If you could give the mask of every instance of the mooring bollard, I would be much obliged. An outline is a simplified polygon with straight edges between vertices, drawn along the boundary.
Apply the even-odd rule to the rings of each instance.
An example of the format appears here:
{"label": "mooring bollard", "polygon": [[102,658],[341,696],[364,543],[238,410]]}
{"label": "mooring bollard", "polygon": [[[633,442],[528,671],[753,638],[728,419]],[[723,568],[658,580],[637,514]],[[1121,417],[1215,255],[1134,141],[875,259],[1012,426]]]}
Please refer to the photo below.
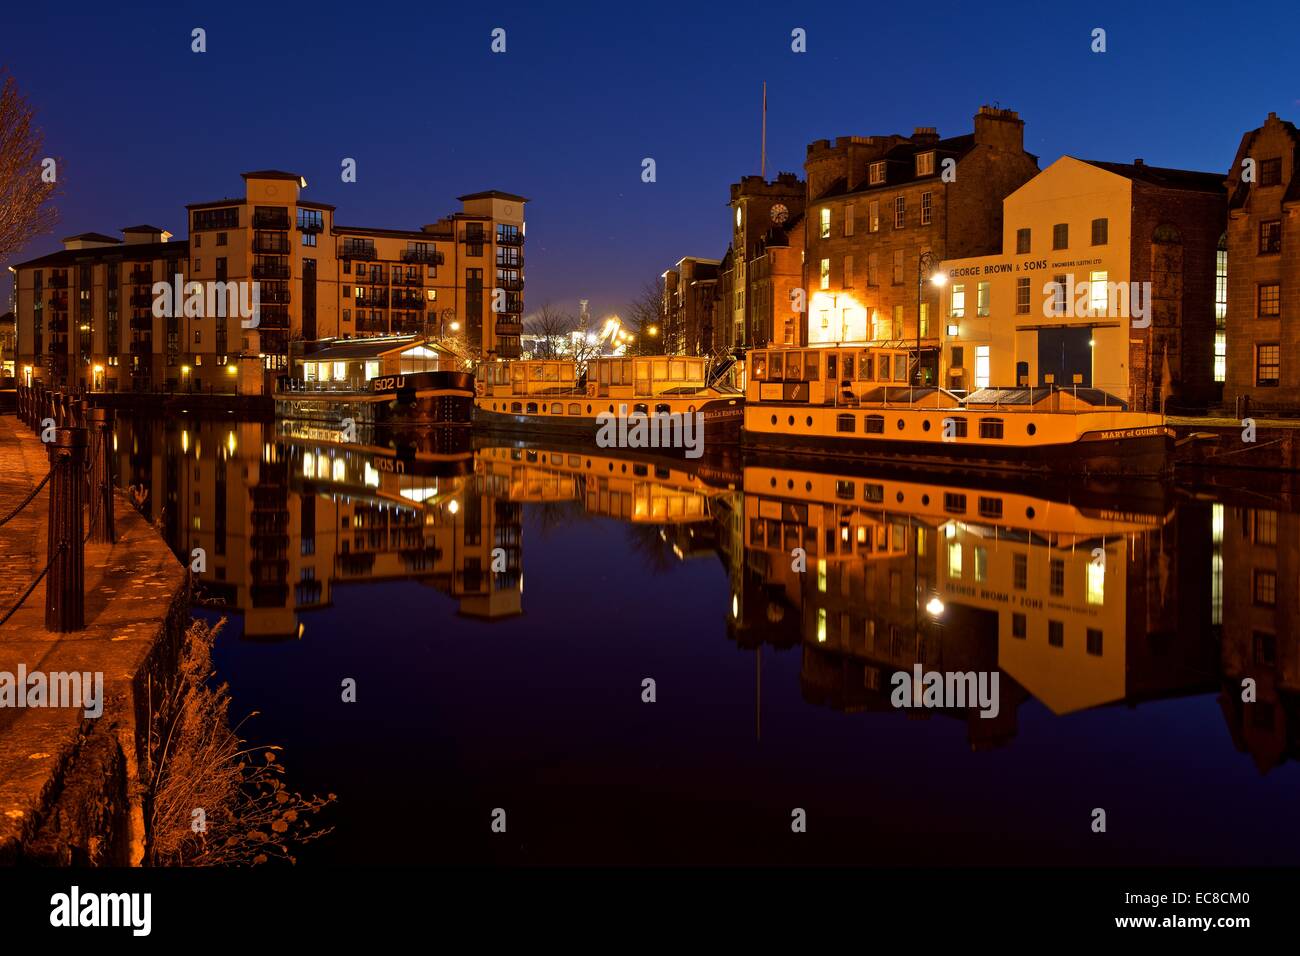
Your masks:
{"label": "mooring bollard", "polygon": [[113,414],[111,410],[102,408],[88,408],[88,419],[91,461],[90,506],[91,511],[90,528],[91,540],[101,543],[115,544],[115,520],[114,511],[112,438]]}
{"label": "mooring bollard", "polygon": [[46,630],[62,632],[84,629],[84,552],[82,518],[85,485],[83,476],[87,439],[85,429],[59,428],[49,450],[50,463],[53,474],[50,481],[47,555],[49,569],[46,580]]}

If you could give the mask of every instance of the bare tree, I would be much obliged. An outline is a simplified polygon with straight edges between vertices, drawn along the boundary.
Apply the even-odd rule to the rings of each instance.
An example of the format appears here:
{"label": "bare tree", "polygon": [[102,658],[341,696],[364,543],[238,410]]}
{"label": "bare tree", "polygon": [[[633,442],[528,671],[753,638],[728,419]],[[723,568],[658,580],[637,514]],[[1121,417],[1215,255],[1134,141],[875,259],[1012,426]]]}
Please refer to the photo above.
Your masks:
{"label": "bare tree", "polygon": [[56,186],[53,175],[58,169],[55,162],[48,177],[43,169],[41,153],[44,137],[40,130],[33,126],[34,111],[19,91],[13,77],[6,77],[0,93],[0,263],[19,252],[33,237],[51,231],[57,219],[57,212],[50,202]]}
{"label": "bare tree", "polygon": [[664,324],[664,286],[662,278],[644,283],[636,296],[628,305],[624,317],[624,326],[636,337],[629,347],[630,352],[641,354],[654,354],[678,350],[676,344],[667,340]]}
{"label": "bare tree", "polygon": [[524,332],[533,338],[531,353],[533,358],[538,359],[556,358],[569,352],[573,333],[578,327],[578,321],[576,316],[546,302],[524,322]]}

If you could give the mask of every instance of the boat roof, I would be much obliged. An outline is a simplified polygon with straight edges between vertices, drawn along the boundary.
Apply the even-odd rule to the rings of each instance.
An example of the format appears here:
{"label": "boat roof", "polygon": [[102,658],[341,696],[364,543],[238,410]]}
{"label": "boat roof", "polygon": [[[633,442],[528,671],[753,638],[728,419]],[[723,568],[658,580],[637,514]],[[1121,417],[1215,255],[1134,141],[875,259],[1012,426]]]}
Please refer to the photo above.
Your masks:
{"label": "boat roof", "polygon": [[919,403],[934,404],[945,401],[955,407],[960,405],[960,400],[953,392],[933,386],[883,385],[869,389],[860,396],[859,401],[866,403],[893,404],[904,403]]}
{"label": "boat roof", "polygon": [[418,336],[407,336],[401,337],[386,336],[371,338],[324,340],[319,348],[305,354],[301,357],[301,361],[339,360],[376,358],[390,353],[403,351],[414,346],[421,346],[440,353],[450,355],[449,351],[436,343],[427,341]]}
{"label": "boat roof", "polygon": [[1035,406],[1050,399],[1055,394],[1072,399],[1079,404],[1097,407],[1116,407],[1128,411],[1128,403],[1101,389],[1090,387],[1056,386],[1038,386],[1033,387],[979,389],[967,395],[964,401],[966,405]]}

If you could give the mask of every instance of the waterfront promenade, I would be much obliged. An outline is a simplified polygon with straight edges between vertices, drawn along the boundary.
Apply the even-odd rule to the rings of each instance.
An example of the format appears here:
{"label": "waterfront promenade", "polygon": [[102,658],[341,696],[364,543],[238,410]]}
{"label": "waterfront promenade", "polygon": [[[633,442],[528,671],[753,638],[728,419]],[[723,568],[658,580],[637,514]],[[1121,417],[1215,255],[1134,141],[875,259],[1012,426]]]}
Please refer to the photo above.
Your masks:
{"label": "waterfront promenade", "polygon": [[[153,529],[116,491],[117,541],[114,545],[88,543],[85,548],[85,629],[67,634],[48,632],[44,625],[45,583],[39,584],[24,604],[0,629],[0,674],[72,672],[103,673],[103,716],[86,718],[81,708],[0,706],[0,862],[83,863],[138,863],[144,853],[144,830],[139,788],[151,694],[156,707],[158,682],[169,674],[179,634],[188,613],[184,598],[186,572]],[[22,511],[0,529],[0,616],[5,615],[46,564],[48,484]],[[8,515],[48,472],[48,455],[39,439],[11,414],[0,415],[0,518]]]}

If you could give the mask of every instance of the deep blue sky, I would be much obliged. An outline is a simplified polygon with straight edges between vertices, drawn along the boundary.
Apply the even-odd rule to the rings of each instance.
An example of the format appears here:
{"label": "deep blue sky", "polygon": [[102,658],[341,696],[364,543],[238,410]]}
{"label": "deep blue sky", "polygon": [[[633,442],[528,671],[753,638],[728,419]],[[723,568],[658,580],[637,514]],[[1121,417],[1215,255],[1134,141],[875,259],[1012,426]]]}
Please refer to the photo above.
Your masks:
{"label": "deep blue sky", "polygon": [[[727,185],[758,170],[761,82],[768,81],[769,172],[801,169],[807,142],[839,135],[902,132],[933,124],[945,136],[969,131],[972,113],[985,101],[1016,109],[1026,121],[1027,146],[1045,166],[1061,154],[1225,171],[1243,131],[1260,125],[1269,110],[1300,121],[1300,78],[1292,48],[1300,19],[1295,3],[1252,3],[1247,14],[1196,0],[1190,3],[725,4],[464,5],[450,12],[428,3],[107,5],[102,3],[10,4],[0,31],[0,58],[37,108],[50,155],[61,157],[61,222],[19,256],[19,261],[58,248],[58,236],[150,222],[185,236],[183,204],[237,194],[244,169],[281,168],[306,175],[309,198],[338,204],[342,223],[415,228],[457,208],[456,195],[495,187],[529,196],[526,306],[590,299],[597,315],[620,308],[641,285],[685,254],[720,256],[728,239]],[[358,183],[340,183],[341,158],[358,159]],[[489,53],[490,30],[507,29],[507,54]],[[208,53],[190,53],[190,30],[207,29]],[[1108,53],[1089,52],[1092,28],[1107,29]],[[808,53],[791,53],[790,31],[807,29]],[[656,159],[658,182],[641,183],[641,159]]]}

